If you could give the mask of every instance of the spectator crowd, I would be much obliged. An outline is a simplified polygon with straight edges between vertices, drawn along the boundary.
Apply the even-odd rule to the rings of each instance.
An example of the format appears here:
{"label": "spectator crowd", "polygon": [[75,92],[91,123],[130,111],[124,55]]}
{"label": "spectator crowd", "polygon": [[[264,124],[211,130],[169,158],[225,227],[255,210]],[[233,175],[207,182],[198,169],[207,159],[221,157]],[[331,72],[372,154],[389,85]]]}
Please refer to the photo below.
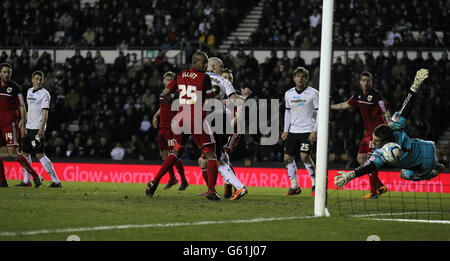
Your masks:
{"label": "spectator crowd", "polygon": [[237,0],[197,1],[185,1],[171,0],[159,1],[135,0],[131,1],[107,0],[99,0],[82,4],[80,0],[73,1],[61,0],[50,1],[34,0],[5,0],[0,3],[0,33],[2,37],[0,41],[0,46],[22,46],[29,47],[33,46],[72,47],[146,47],[150,46],[162,48],[173,46],[182,41],[193,42],[201,41],[210,48],[216,47],[217,43],[237,26],[239,20],[257,1],[253,0],[241,1]]}
{"label": "spectator crowd", "polygon": [[[258,1],[254,0],[247,1],[229,0],[180,1],[174,0],[156,1],[134,0],[136,1],[99,0],[82,4],[80,0],[74,1],[58,0],[49,2],[36,0],[29,1],[21,0],[17,1],[5,0],[0,5],[0,32],[3,36],[0,40],[2,46],[107,47],[145,47],[149,46],[165,48],[182,43],[200,42],[209,48],[215,48],[238,24],[245,15]],[[345,0],[336,2],[334,16],[333,46],[337,48],[352,47],[443,47],[449,44],[448,16],[450,3],[444,0],[423,1],[413,0],[409,3],[402,1],[386,0],[366,1]],[[258,26],[247,41],[236,40],[232,47],[299,47],[304,50],[319,47],[322,21],[321,12],[322,1],[291,0],[283,1],[267,0],[264,6],[263,13]]]}
{"label": "spectator crowd", "polygon": [[[119,55],[113,64],[105,64],[100,51],[83,56],[78,52],[62,64],[54,64],[49,54],[45,53],[38,57],[24,49],[20,54],[16,51],[9,56],[4,52],[0,55],[0,62],[8,62],[13,64],[13,79],[23,86],[24,91],[31,86],[30,77],[33,70],[41,70],[47,73],[44,86],[52,94],[52,100],[47,130],[47,154],[54,158],[125,159],[132,160],[159,160],[159,152],[157,148],[157,130],[152,126],[151,119],[159,107],[159,95],[163,88],[161,79],[163,73],[170,70],[176,72],[185,69],[169,63],[163,52],[154,60],[149,59],[135,66],[129,66],[126,56]],[[388,103],[391,113],[400,108],[417,69],[423,67],[429,68],[433,72],[413,114],[409,131],[412,136],[436,141],[448,125],[448,118],[449,100],[443,84],[449,80],[450,63],[446,56],[438,60],[429,53],[424,56],[420,51],[416,59],[409,59],[405,54],[398,60],[391,51],[388,55],[381,54],[375,57],[368,51],[363,59],[357,54],[344,64],[339,57],[332,66],[332,84],[331,94],[332,104],[348,100],[358,85],[359,73],[364,70],[370,70],[375,76],[374,86],[382,92]],[[252,99],[280,99],[280,118],[283,119],[284,108],[283,95],[286,90],[294,86],[292,80],[292,67],[305,66],[310,72],[310,85],[318,89],[319,64],[317,59],[313,59],[310,65],[305,63],[299,51],[294,58],[288,58],[286,52],[279,58],[274,51],[263,63],[258,63],[252,52],[246,54],[241,50],[236,56],[216,54],[209,55],[217,56],[223,60],[226,67],[232,69],[235,77],[235,88],[248,87],[253,90]],[[330,163],[353,166],[363,128],[359,108],[345,111],[333,111],[330,115]],[[232,160],[251,165],[257,162],[282,162],[283,144],[281,138],[277,144],[270,146],[260,146],[261,135],[245,135],[232,156]],[[185,160],[196,160],[200,153],[194,143],[190,142],[186,149]],[[280,134],[283,126],[280,120]]]}
{"label": "spectator crowd", "polygon": [[[421,1],[416,0],[408,1],[382,0],[369,1],[344,0],[335,2],[335,8],[333,20],[333,44],[334,48],[357,47],[441,47],[448,46],[450,41],[448,14],[450,10],[450,2],[445,0]],[[258,28],[252,34],[247,41],[236,41],[233,47],[298,47],[303,50],[320,47],[321,23],[322,23],[321,10],[322,1],[315,0],[311,1],[302,0],[298,1],[291,0],[281,1],[266,1]],[[443,33],[440,37],[437,32]]]}

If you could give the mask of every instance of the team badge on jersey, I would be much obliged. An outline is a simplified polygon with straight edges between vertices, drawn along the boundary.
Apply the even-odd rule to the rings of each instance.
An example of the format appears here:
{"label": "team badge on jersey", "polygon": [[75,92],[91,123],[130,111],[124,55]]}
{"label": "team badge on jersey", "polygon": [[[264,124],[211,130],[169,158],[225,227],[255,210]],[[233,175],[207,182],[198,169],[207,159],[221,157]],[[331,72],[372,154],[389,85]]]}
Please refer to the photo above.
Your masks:
{"label": "team badge on jersey", "polygon": [[367,100],[370,101],[372,100],[373,96],[372,95],[368,95]]}
{"label": "team badge on jersey", "polygon": [[11,93],[12,91],[12,87],[8,87],[6,91],[8,92],[6,93]]}

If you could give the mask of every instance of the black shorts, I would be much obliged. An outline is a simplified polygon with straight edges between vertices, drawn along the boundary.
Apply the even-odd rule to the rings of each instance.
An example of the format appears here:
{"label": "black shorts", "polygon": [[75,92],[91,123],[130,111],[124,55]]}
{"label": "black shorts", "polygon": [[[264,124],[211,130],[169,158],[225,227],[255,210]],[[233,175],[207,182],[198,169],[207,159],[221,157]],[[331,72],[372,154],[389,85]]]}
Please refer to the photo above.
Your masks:
{"label": "black shorts", "polygon": [[298,152],[310,154],[311,152],[312,146],[308,139],[310,135],[310,133],[288,133],[288,136],[285,142],[284,153],[292,156],[296,156]]}
{"label": "black shorts", "polygon": [[38,141],[36,138],[37,135],[39,130],[29,129],[27,129],[27,133],[26,137],[22,140],[22,148],[21,146],[22,151],[29,154],[36,153],[43,154],[44,152],[44,148],[45,138],[43,138]]}
{"label": "black shorts", "polygon": [[[222,121],[223,119],[222,125],[223,129],[221,132],[217,133],[214,132],[213,134],[216,144],[216,155],[219,160],[222,154],[225,150],[225,148],[224,148],[227,143],[229,134],[226,134],[226,126],[228,118],[227,114],[225,112],[222,116]],[[211,126],[216,126],[215,120],[214,118],[211,122]]]}
{"label": "black shorts", "polygon": [[226,144],[226,143],[228,136],[227,134],[214,134],[214,138],[216,142],[216,155],[219,160],[221,156],[224,151],[224,147]]}

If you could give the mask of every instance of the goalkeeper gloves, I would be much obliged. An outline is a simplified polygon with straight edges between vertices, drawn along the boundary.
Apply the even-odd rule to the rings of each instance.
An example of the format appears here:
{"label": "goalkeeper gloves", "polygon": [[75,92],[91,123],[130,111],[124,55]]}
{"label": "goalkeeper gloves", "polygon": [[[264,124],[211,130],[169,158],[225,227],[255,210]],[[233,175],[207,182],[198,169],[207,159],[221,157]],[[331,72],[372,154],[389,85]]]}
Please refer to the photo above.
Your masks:
{"label": "goalkeeper gloves", "polygon": [[340,187],[341,188],[343,187],[349,182],[356,177],[356,175],[354,171],[347,172],[345,171],[337,171],[338,175],[334,178],[335,180],[334,182],[336,186]]}
{"label": "goalkeeper gloves", "polygon": [[421,69],[417,71],[414,81],[410,89],[415,93],[417,93],[418,90],[423,82],[428,76],[429,71],[426,69]]}

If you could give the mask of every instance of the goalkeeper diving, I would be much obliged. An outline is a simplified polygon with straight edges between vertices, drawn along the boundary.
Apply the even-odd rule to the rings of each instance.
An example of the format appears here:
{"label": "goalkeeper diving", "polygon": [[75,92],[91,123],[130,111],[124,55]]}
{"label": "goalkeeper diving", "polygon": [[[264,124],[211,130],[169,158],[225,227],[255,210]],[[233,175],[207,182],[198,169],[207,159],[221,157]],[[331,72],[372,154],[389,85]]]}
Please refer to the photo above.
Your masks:
{"label": "goalkeeper diving", "polygon": [[384,124],[380,125],[374,130],[372,143],[371,145],[375,148],[374,152],[366,163],[352,171],[338,171],[338,175],[334,179],[335,185],[342,188],[353,179],[369,173],[384,166],[396,167],[401,169],[400,174],[401,178],[414,181],[429,180],[437,176],[439,172],[444,166],[438,163],[434,142],[410,137],[405,132],[408,116],[411,114],[417,94],[424,81],[428,76],[428,69],[420,69],[417,72],[413,83],[401,109],[392,116],[388,124]]}

